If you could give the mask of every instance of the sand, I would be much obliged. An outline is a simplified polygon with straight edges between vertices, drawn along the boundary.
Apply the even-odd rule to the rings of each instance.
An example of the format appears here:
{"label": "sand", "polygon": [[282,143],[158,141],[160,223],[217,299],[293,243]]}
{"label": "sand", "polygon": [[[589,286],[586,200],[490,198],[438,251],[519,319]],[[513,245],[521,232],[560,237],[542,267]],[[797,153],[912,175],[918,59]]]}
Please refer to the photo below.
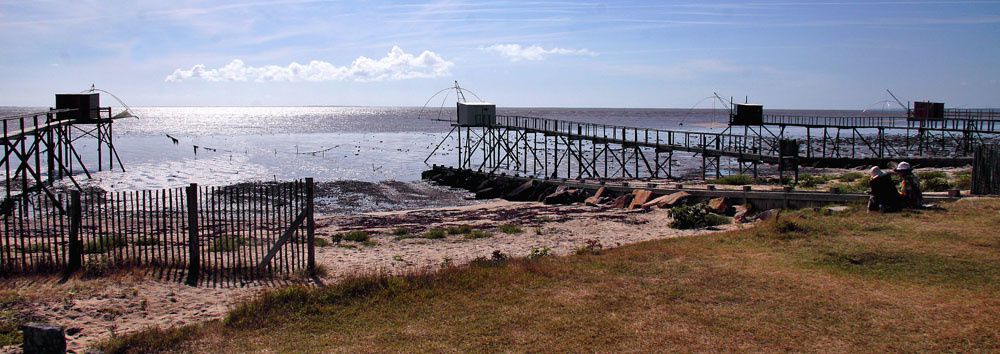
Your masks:
{"label": "sand", "polygon": [[[649,240],[701,234],[737,228],[733,225],[701,230],[675,230],[668,226],[669,218],[665,210],[641,211],[582,206],[548,206],[537,203],[521,203],[497,201],[477,205],[322,217],[317,219],[317,237],[326,238],[350,230],[377,231],[367,243],[346,241],[317,248],[317,263],[324,271],[321,283],[330,283],[350,274],[383,272],[396,274],[425,269],[436,269],[446,264],[461,265],[479,257],[490,257],[495,250],[514,257],[527,256],[533,249],[546,250],[553,255],[570,255],[590,241],[608,248]],[[12,289],[25,299],[17,308],[25,318],[57,324],[68,328],[69,349],[80,351],[110,336],[139,330],[151,326],[170,327],[222,318],[232,306],[260,291],[287,283],[256,284],[245,287],[189,287],[177,282],[158,278],[154,272],[132,271],[96,279],[71,279],[63,284],[55,277],[32,277],[0,280],[3,289]],[[492,230],[493,237],[467,240],[463,235],[450,235],[443,239],[401,238],[391,234],[396,228],[407,228],[414,236],[431,228],[467,224],[479,229]],[[517,224],[524,232],[511,234],[495,231],[496,226],[506,223]],[[18,352],[18,346],[7,346],[1,352]]]}

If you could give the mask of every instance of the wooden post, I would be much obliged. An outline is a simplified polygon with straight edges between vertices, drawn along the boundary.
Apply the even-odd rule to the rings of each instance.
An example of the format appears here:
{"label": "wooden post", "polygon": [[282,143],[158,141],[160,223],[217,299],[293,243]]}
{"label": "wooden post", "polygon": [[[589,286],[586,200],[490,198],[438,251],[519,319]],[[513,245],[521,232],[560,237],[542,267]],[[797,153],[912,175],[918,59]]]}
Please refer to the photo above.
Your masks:
{"label": "wooden post", "polygon": [[193,183],[186,188],[187,204],[188,230],[188,249],[189,254],[188,269],[186,284],[190,286],[197,286],[200,272],[200,251],[198,233],[198,188],[197,184]]}
{"label": "wooden post", "polygon": [[83,249],[83,245],[80,236],[82,212],[81,209],[81,196],[79,191],[73,190],[71,193],[70,207],[69,211],[70,219],[68,262],[66,271],[67,275],[82,269]]}
{"label": "wooden post", "polygon": [[307,233],[308,263],[307,265],[310,275],[315,275],[315,240],[314,201],[314,182],[313,178],[306,178],[306,202],[307,224]]}

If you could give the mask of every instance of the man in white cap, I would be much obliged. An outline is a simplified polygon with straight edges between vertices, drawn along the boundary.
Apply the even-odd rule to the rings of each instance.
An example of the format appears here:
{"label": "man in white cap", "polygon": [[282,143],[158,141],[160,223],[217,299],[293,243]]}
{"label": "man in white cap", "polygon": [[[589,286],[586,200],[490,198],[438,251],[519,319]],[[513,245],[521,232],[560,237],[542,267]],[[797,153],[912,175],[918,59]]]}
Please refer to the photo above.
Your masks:
{"label": "man in white cap", "polygon": [[919,180],[912,170],[912,168],[909,163],[904,161],[899,163],[894,170],[901,178],[900,192],[903,204],[902,206],[906,208],[921,208],[923,203]]}
{"label": "man in white cap", "polygon": [[894,212],[899,210],[901,201],[895,186],[890,177],[877,166],[873,166],[870,170],[869,192],[870,196],[868,207],[868,211]]}

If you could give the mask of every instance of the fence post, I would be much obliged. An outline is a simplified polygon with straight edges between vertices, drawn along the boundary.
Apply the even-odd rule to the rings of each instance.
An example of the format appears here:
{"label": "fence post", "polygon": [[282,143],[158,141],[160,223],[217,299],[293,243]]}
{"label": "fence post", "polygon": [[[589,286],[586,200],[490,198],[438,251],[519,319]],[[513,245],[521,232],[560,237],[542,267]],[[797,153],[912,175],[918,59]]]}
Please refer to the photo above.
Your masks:
{"label": "fence post", "polygon": [[81,197],[79,190],[72,190],[71,194],[69,211],[70,221],[68,252],[69,257],[66,271],[67,275],[82,269],[83,249],[83,245],[80,236],[82,214]]}
{"label": "fence post", "polygon": [[188,250],[189,254],[188,269],[186,284],[190,286],[197,286],[200,273],[200,251],[198,233],[198,187],[195,182],[186,187],[188,228]]}
{"label": "fence post", "polygon": [[306,198],[307,228],[308,270],[310,275],[315,275],[315,241],[314,200],[314,182],[313,178],[306,178]]}

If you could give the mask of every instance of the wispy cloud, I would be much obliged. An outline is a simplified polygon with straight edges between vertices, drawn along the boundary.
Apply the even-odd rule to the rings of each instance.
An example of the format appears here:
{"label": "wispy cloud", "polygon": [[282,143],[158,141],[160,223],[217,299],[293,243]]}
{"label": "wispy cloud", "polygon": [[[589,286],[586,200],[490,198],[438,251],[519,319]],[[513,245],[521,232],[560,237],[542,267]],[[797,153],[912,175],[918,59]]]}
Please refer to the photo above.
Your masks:
{"label": "wispy cloud", "polygon": [[396,45],[385,56],[376,60],[363,56],[357,58],[348,66],[337,66],[325,61],[312,60],[307,64],[292,63],[286,66],[270,65],[259,67],[248,66],[242,60],[236,59],[222,67],[210,69],[200,63],[188,69],[177,69],[164,79],[168,82],[177,82],[193,79],[199,79],[212,82],[225,81],[287,81],[291,82],[306,81],[357,81],[362,82],[373,81],[400,80],[420,78],[432,78],[450,75],[450,69],[455,64],[430,51],[424,51],[418,55],[407,53]]}
{"label": "wispy cloud", "polygon": [[580,49],[553,47],[548,49],[535,45],[525,47],[518,44],[495,44],[490,46],[481,48],[482,50],[497,53],[513,62],[522,61],[538,61],[543,60],[548,56],[555,55],[597,56],[599,54],[586,48]]}

